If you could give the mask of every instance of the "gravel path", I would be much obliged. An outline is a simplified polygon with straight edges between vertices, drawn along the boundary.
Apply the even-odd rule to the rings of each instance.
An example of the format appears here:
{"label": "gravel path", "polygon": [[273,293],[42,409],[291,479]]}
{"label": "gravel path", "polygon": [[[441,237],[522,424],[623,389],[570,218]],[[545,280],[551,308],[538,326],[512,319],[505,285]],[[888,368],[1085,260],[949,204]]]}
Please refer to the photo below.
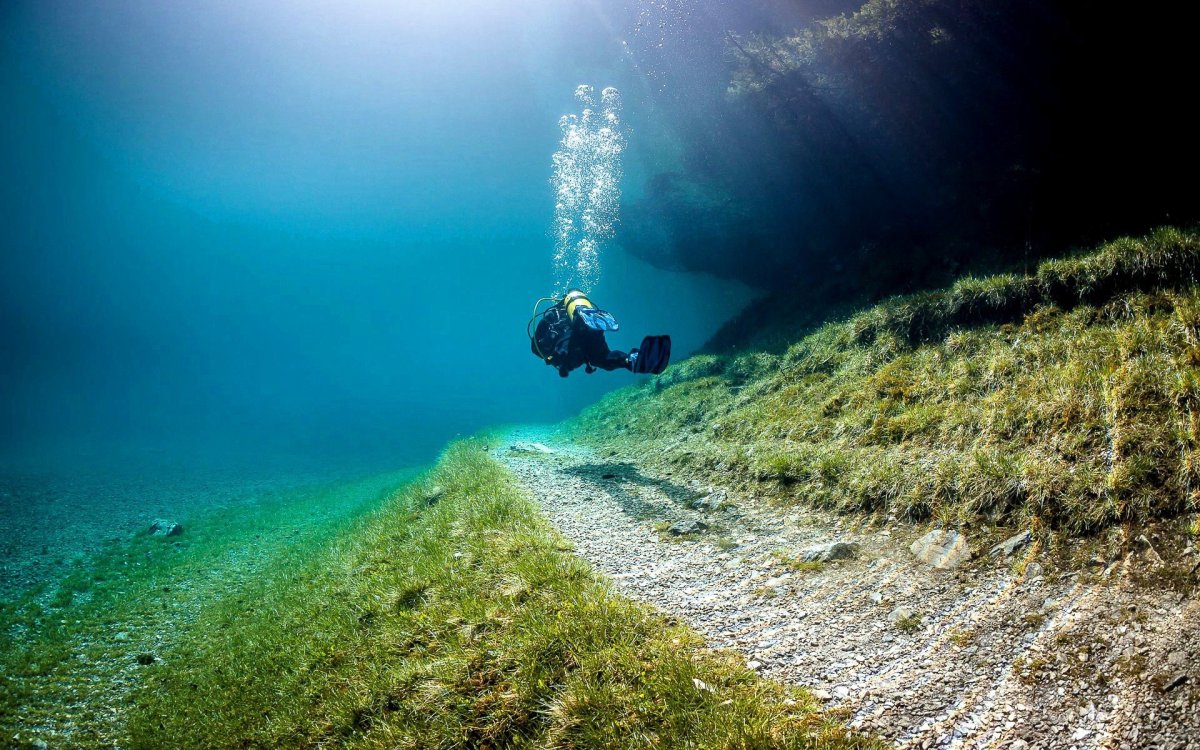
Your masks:
{"label": "gravel path", "polygon": [[[750,498],[730,497],[720,510],[693,510],[688,504],[721,489],[646,474],[632,464],[609,463],[586,450],[531,431],[517,431],[509,441],[542,441],[553,453],[508,449],[497,452],[580,556],[611,579],[620,591],[684,620],[707,637],[711,646],[738,649],[764,676],[809,686],[832,707],[845,710],[853,727],[878,734],[902,748],[1200,748],[1200,605],[1175,593],[1135,587],[1124,573],[1141,559],[1118,560],[1083,572],[1043,574],[1039,563],[1016,575],[1013,563],[982,556],[954,572],[934,570],[914,558],[907,547],[926,530],[896,524],[888,528],[860,528],[849,521],[794,507],[781,509]],[[837,540],[861,545],[854,559],[796,569],[787,563],[805,548]],[[708,524],[707,530],[677,538],[661,530],[666,523],[696,520]]]}

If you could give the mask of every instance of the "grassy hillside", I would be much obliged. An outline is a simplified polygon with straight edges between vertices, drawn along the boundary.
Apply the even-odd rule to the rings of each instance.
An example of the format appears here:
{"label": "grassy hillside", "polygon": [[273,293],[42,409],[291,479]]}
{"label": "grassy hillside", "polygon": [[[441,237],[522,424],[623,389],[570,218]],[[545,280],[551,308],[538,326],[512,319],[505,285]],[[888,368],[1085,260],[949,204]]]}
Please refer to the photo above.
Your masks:
{"label": "grassy hillside", "polygon": [[898,297],[811,330],[756,329],[753,340],[772,343],[790,334],[791,346],[695,356],[642,385],[614,393],[584,413],[571,427],[576,436],[616,455],[629,454],[803,502],[843,511],[887,512],[909,519],[964,523],[985,519],[1004,524],[1040,524],[1078,534],[1125,522],[1140,523],[1200,510],[1200,232],[1164,228],[1139,239],[1123,238],[1071,258],[1043,262],[1032,274],[966,278],[942,291]]}
{"label": "grassy hillside", "polygon": [[572,555],[478,442],[453,445],[426,481],[405,487],[380,508],[294,568],[282,568],[234,595],[212,602],[150,674],[132,709],[130,746],[137,748],[300,747],[422,748],[491,747],[612,748],[649,746],[709,748],[867,747],[818,714],[808,693],[760,680],[736,656],[707,651],[694,633],[616,595]]}

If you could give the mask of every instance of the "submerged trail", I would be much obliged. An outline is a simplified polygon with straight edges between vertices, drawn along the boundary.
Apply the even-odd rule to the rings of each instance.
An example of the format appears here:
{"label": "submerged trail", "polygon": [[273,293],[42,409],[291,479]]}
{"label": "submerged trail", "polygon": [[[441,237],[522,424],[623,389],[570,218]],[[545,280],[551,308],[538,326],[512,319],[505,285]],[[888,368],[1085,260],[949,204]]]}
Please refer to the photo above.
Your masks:
{"label": "submerged trail", "polygon": [[[936,570],[916,559],[908,547],[926,531],[902,523],[879,526],[798,507],[777,507],[751,497],[735,497],[692,480],[652,475],[632,463],[613,463],[557,434],[523,429],[511,433],[499,455],[581,557],[610,578],[622,593],[677,617],[704,635],[712,647],[736,649],[764,676],[809,687],[831,707],[846,713],[850,726],[874,733],[901,747],[1128,747],[1199,748],[1200,728],[1195,675],[1186,675],[1200,654],[1200,605],[1173,592],[1133,584],[1127,574],[1131,560],[1105,562],[1091,571],[1050,573],[1038,561],[1019,566],[984,555],[954,571]],[[830,562],[796,562],[803,550],[839,542],[858,545],[852,558]]]}

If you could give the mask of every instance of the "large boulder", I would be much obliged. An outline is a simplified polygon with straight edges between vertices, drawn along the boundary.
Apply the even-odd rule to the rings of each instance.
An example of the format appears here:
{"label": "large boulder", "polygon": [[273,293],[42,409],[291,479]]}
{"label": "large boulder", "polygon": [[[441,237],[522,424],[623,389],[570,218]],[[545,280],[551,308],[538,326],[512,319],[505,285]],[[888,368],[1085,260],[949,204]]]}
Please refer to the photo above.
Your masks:
{"label": "large boulder", "polygon": [[973,555],[966,536],[957,531],[938,529],[930,532],[913,543],[909,549],[917,559],[931,566],[935,569],[948,570],[956,568],[969,561]]}

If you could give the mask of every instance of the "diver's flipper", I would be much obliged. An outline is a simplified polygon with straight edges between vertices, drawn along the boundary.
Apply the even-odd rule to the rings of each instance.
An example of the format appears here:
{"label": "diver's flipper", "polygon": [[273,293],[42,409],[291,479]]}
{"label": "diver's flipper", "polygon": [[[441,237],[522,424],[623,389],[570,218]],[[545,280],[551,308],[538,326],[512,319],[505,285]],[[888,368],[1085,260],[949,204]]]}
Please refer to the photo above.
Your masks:
{"label": "diver's flipper", "polygon": [[580,306],[575,308],[575,312],[580,318],[583,324],[588,328],[599,331],[617,331],[619,326],[614,317],[608,312],[592,307],[586,307]]}
{"label": "diver's flipper", "polygon": [[671,341],[669,336],[662,336],[648,336],[644,338],[641,345],[637,351],[636,356],[632,358],[632,371],[641,374],[661,374],[669,364],[671,348]]}

